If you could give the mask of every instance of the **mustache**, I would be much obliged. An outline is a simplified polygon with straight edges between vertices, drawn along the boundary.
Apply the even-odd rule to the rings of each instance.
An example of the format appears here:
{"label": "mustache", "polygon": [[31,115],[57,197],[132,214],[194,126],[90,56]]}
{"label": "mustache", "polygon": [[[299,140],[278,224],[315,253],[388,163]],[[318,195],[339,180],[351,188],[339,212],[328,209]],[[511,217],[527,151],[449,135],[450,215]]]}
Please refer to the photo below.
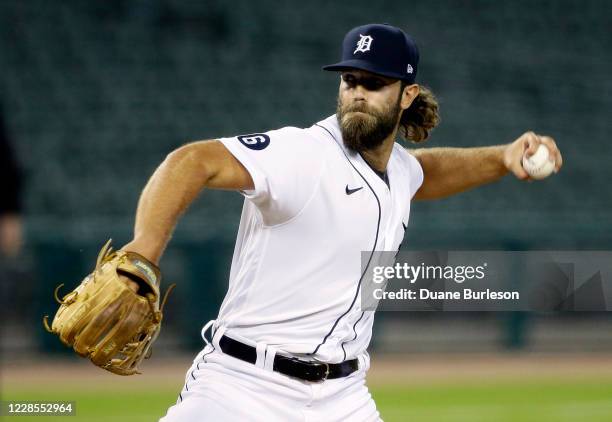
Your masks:
{"label": "mustache", "polygon": [[366,104],[362,103],[355,103],[347,105],[346,104],[343,108],[343,113],[356,112],[360,112],[365,113],[371,115],[376,115]]}

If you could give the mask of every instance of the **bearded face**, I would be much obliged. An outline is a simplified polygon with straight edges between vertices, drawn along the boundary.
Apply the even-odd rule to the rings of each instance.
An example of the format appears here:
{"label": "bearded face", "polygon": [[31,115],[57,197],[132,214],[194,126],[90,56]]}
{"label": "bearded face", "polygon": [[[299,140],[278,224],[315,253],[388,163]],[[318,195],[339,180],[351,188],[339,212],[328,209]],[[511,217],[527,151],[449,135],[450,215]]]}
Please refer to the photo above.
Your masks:
{"label": "bearded face", "polygon": [[395,129],[402,111],[400,105],[401,95],[394,103],[387,105],[384,109],[379,110],[369,106],[364,101],[358,101],[348,104],[344,104],[339,94],[337,105],[337,116],[345,146],[354,151],[359,152],[373,149],[381,145],[383,142]]}

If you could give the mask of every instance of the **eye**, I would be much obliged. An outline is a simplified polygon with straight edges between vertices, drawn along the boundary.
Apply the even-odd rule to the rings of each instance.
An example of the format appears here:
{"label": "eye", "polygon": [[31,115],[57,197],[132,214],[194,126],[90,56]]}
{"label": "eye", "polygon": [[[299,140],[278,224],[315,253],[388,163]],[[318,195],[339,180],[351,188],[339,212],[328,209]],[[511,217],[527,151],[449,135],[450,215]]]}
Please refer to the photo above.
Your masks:
{"label": "eye", "polygon": [[385,86],[384,82],[378,79],[376,80],[374,80],[371,85],[376,91],[384,86]]}
{"label": "eye", "polygon": [[342,79],[348,86],[353,87],[354,87],[356,83],[355,78],[353,75],[349,74],[343,74],[342,77]]}
{"label": "eye", "polygon": [[378,78],[369,78],[364,80],[363,81],[363,86],[367,89],[372,91],[376,91],[380,89],[386,85],[386,83],[382,80]]}

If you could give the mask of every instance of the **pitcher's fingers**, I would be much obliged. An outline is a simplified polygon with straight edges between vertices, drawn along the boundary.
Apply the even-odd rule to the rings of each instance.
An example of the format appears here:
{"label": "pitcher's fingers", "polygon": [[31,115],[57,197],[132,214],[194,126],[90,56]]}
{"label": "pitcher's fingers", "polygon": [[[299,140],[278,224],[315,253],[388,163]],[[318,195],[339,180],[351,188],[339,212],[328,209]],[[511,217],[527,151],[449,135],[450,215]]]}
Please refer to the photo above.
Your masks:
{"label": "pitcher's fingers", "polygon": [[129,278],[125,276],[121,275],[120,277],[123,281],[127,283],[128,287],[133,291],[138,293],[139,287],[138,283],[135,282]]}
{"label": "pitcher's fingers", "polygon": [[510,169],[515,176],[521,180],[526,180],[530,177],[529,176],[525,169],[523,168],[522,163],[522,159],[520,163],[513,163],[510,167]]}
{"label": "pitcher's fingers", "polygon": [[528,157],[532,156],[536,152],[539,145],[540,145],[541,141],[540,137],[533,132],[528,132],[524,135],[526,139],[525,141],[526,149],[524,153],[525,156]]}
{"label": "pitcher's fingers", "polygon": [[553,138],[548,136],[542,136],[542,142],[546,144],[548,148],[551,153],[551,157],[555,160],[555,171],[558,172],[561,167],[563,163],[562,155]]}

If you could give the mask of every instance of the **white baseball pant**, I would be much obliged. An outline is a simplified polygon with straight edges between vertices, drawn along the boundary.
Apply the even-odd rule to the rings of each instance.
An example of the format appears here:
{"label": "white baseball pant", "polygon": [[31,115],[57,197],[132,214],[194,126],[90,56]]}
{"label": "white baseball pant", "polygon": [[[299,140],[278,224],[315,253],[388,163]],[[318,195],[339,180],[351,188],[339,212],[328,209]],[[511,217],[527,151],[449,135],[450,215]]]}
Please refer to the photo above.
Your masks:
{"label": "white baseball pant", "polygon": [[360,364],[360,369],[346,377],[313,383],[299,380],[264,368],[271,365],[255,365],[222,353],[214,343],[205,347],[196,357],[185,378],[185,385],[175,405],[170,407],[160,422],[239,421],[265,421],[302,422],[345,421],[358,422],[381,421],[378,411],[365,383],[366,368]]}

